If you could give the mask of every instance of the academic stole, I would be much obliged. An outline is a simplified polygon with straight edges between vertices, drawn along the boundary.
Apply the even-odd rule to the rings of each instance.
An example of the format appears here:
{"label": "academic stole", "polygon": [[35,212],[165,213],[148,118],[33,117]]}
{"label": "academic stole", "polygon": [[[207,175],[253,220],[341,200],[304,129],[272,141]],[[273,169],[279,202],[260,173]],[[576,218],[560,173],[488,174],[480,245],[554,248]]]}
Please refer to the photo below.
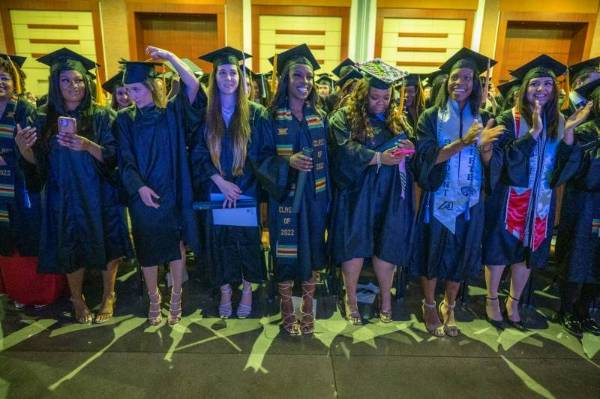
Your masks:
{"label": "academic stole", "polygon": [[[552,140],[547,138],[545,123],[544,128],[537,141],[534,151],[529,160],[529,181],[527,187],[519,187],[509,186],[505,212],[505,229],[520,241],[526,247],[530,247],[533,251],[537,250],[547,237],[549,229],[548,223],[553,191],[550,185],[549,177],[552,171],[559,143],[564,133],[564,119],[560,118],[558,139]],[[515,138],[521,137],[529,132],[529,127],[515,107],[512,111],[514,122]]]}
{"label": "academic stole", "polygon": [[4,112],[4,116],[0,121],[0,154],[5,161],[6,165],[0,166],[0,225],[8,225],[9,221],[9,216],[8,205],[14,201],[15,195],[15,173],[16,163],[14,133],[16,125],[15,118],[15,114],[17,102],[13,97],[7,104]]}
{"label": "academic stole", "polygon": [[[293,182],[287,195],[278,205],[277,215],[279,230],[271,233],[276,235],[276,241],[275,256],[279,264],[287,264],[292,265],[296,263],[298,256],[298,215],[292,213],[292,207],[296,186]],[[314,167],[311,172],[314,178],[314,190],[307,186],[304,190],[304,195],[327,196],[326,133],[322,118],[309,108],[305,108],[304,116],[310,136],[313,152],[312,156]],[[297,132],[290,128],[293,118],[291,111],[285,108],[276,110],[275,122],[276,134],[276,147],[277,155],[288,158],[296,152],[301,152],[302,148],[294,148],[298,139]]]}

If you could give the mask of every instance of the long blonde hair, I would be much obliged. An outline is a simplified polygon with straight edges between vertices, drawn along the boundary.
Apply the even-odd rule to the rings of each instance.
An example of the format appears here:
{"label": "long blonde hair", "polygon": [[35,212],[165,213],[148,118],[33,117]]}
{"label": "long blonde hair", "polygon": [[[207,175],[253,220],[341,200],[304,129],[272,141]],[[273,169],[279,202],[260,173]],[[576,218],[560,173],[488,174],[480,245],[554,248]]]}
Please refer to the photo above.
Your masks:
{"label": "long blonde hair", "polygon": [[148,78],[142,83],[150,90],[154,104],[158,107],[162,108],[166,107],[166,94],[164,89],[159,86],[156,79],[152,78]]}
{"label": "long blonde hair", "polygon": [[[248,143],[250,139],[251,132],[249,112],[249,101],[244,88],[243,76],[238,65],[236,67],[239,78],[239,83],[236,92],[236,107],[231,121],[231,125],[233,146],[233,159],[232,172],[234,176],[242,176],[246,159]],[[206,123],[205,136],[212,162],[222,176],[223,172],[220,161],[221,149],[221,142],[225,129],[225,125],[221,110],[221,104],[218,86],[216,80],[217,68],[211,74],[208,89],[208,100],[206,114]]]}

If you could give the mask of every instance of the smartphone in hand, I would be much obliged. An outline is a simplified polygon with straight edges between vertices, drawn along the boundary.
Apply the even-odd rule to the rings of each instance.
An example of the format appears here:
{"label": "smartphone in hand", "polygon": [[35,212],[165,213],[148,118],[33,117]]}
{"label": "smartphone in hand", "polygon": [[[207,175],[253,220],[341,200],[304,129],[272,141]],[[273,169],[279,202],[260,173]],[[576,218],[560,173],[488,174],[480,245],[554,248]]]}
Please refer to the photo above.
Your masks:
{"label": "smartphone in hand", "polygon": [[60,116],[58,119],[58,129],[60,133],[67,134],[76,134],[77,130],[77,123],[75,118],[67,117]]}

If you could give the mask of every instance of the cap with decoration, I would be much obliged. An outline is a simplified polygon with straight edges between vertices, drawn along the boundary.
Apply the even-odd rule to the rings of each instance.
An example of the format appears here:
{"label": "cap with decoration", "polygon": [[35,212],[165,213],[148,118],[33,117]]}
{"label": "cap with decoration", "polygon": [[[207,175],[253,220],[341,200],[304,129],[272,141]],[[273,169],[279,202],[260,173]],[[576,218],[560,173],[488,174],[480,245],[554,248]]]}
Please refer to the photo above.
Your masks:
{"label": "cap with decoration", "polygon": [[379,89],[388,89],[409,74],[379,60],[373,60],[360,65],[359,68],[369,82],[369,86]]}

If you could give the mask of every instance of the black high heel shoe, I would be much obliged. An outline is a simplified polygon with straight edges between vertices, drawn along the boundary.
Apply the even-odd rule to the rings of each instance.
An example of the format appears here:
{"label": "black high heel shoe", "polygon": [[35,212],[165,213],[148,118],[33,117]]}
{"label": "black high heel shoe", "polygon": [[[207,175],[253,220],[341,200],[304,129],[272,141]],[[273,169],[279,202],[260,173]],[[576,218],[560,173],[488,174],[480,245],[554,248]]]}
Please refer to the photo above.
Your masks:
{"label": "black high heel shoe", "polygon": [[[498,320],[492,319],[488,314],[486,309],[485,313],[486,319],[492,326],[499,330],[503,330],[506,328],[506,324],[504,320],[505,319]],[[486,301],[498,301],[498,297],[492,297],[494,298],[486,297]]]}
{"label": "black high heel shoe", "polygon": [[509,326],[513,328],[523,332],[528,331],[528,330],[524,325],[521,320],[517,321],[514,321],[510,318],[508,310],[508,302],[509,298],[512,302],[519,302],[519,299],[513,297],[509,294],[505,302],[506,320]]}

